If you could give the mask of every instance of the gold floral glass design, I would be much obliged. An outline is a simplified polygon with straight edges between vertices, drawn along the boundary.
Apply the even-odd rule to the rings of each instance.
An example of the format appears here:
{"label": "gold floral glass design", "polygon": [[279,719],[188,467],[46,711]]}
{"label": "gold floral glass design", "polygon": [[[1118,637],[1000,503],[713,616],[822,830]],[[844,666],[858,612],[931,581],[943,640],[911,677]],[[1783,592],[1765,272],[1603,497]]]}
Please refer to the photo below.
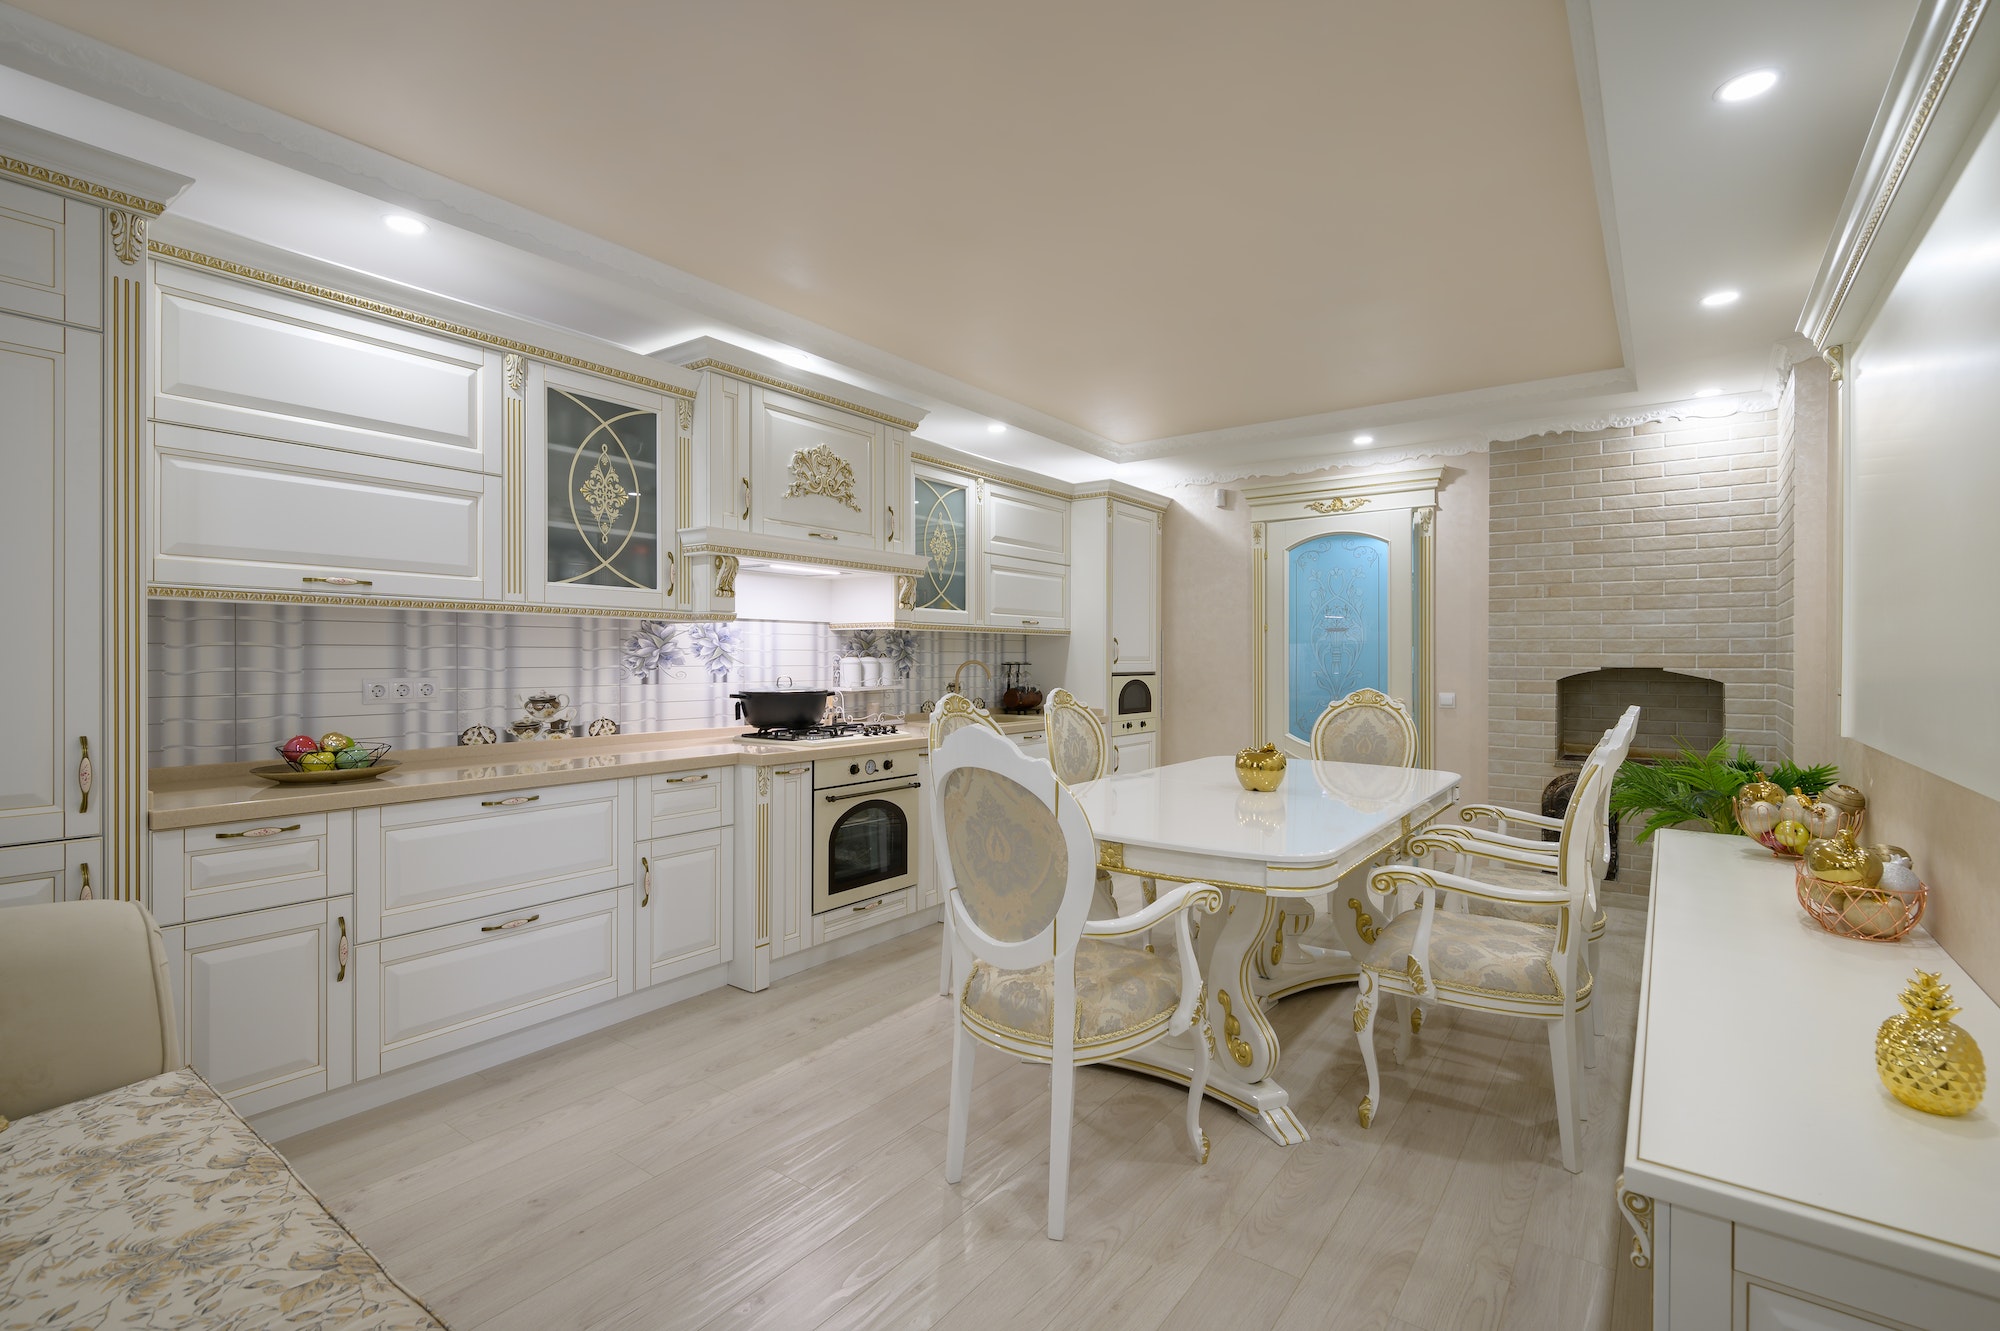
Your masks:
{"label": "gold floral glass design", "polygon": [[914,607],[921,610],[962,611],[968,605],[965,555],[968,493],[967,487],[920,476],[915,478],[915,548],[926,559],[926,566],[918,581]]}
{"label": "gold floral glass design", "polygon": [[546,516],[548,583],[655,590],[659,587],[658,512],[659,414],[553,387],[548,389],[546,439],[548,506]]}

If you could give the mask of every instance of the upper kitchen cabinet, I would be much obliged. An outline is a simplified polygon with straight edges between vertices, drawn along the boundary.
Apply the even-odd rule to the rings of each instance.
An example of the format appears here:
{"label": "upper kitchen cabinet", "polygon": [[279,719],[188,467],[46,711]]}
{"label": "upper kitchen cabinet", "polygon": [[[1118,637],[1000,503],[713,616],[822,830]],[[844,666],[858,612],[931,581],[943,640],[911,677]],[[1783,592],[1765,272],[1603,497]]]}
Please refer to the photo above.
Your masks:
{"label": "upper kitchen cabinet", "polygon": [[1019,486],[992,481],[984,486],[982,548],[991,556],[1024,559],[1067,566],[1071,563],[1070,504],[1066,498]]}
{"label": "upper kitchen cabinet", "polygon": [[910,619],[916,623],[970,627],[974,623],[973,594],[976,586],[973,569],[975,500],[973,479],[926,463],[913,463],[909,519],[913,553],[927,562],[924,571],[918,575]]}
{"label": "upper kitchen cabinet", "polygon": [[1154,509],[1115,499],[1109,501],[1111,671],[1113,675],[1158,673],[1160,654],[1160,543],[1163,515]]}
{"label": "upper kitchen cabinet", "polygon": [[749,531],[760,535],[794,537],[873,549],[882,548],[889,528],[888,503],[883,488],[885,443],[881,424],[774,389],[753,386],[751,416],[751,473]]}
{"label": "upper kitchen cabinet", "polygon": [[1155,675],[1160,671],[1161,591],[1160,558],[1165,499],[1119,482],[1099,482],[1072,500],[1071,533],[1074,556],[1071,605],[1072,630],[1065,665],[1065,685],[1082,701],[1117,718],[1134,714],[1115,696],[1125,676],[1143,676],[1144,715],[1157,711]]}
{"label": "upper kitchen cabinet", "polygon": [[0,311],[91,328],[102,327],[103,288],[102,265],[104,210],[94,204],[0,178]]}
{"label": "upper kitchen cabinet", "polygon": [[528,505],[532,517],[528,577],[529,599],[550,604],[660,612],[677,602],[680,575],[675,526],[678,511],[677,414],[664,395],[598,377],[531,362],[524,385],[530,451]]}

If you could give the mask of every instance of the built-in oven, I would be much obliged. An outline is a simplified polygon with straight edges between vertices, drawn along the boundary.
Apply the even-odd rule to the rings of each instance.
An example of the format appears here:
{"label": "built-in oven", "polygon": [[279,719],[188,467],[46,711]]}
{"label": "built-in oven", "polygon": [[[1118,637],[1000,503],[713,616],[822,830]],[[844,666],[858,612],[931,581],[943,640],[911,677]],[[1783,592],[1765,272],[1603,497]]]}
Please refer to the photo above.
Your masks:
{"label": "built-in oven", "polygon": [[922,805],[917,748],[862,757],[821,759],[814,763],[814,821],[813,914],[844,909],[917,884],[918,831]]}
{"label": "built-in oven", "polygon": [[1159,680],[1156,674],[1113,676],[1113,715],[1108,726],[1113,735],[1156,730],[1158,725]]}

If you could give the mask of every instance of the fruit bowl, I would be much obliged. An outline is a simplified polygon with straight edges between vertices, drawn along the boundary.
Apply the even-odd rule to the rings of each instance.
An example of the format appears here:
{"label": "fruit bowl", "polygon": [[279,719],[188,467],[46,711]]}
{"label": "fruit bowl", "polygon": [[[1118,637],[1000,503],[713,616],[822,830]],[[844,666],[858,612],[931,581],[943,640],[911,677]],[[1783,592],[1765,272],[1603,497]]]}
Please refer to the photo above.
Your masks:
{"label": "fruit bowl", "polygon": [[359,770],[375,767],[393,746],[386,742],[372,743],[349,741],[346,745],[336,750],[318,749],[302,752],[287,752],[291,745],[278,747],[277,752],[292,771],[306,773]]}
{"label": "fruit bowl", "polygon": [[1909,889],[1828,880],[1818,877],[1803,860],[1795,868],[1797,899],[1809,918],[1825,930],[1838,936],[1873,941],[1895,941],[1905,936],[1922,920],[1929,890],[1921,881]]}
{"label": "fruit bowl", "polygon": [[264,779],[281,783],[319,783],[369,779],[380,776],[399,765],[383,759],[393,746],[385,742],[357,742],[338,732],[331,732],[317,740],[305,735],[296,736],[276,749],[284,764],[251,768],[252,774]]}

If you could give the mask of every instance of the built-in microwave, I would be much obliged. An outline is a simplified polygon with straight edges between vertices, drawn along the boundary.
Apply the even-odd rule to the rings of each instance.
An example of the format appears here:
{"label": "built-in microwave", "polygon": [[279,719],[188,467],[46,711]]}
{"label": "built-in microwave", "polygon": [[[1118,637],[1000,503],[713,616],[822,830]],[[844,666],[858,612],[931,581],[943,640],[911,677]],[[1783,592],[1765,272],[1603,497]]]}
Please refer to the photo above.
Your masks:
{"label": "built-in microwave", "polygon": [[1113,704],[1109,727],[1113,734],[1155,730],[1158,724],[1159,682],[1157,674],[1113,676]]}

